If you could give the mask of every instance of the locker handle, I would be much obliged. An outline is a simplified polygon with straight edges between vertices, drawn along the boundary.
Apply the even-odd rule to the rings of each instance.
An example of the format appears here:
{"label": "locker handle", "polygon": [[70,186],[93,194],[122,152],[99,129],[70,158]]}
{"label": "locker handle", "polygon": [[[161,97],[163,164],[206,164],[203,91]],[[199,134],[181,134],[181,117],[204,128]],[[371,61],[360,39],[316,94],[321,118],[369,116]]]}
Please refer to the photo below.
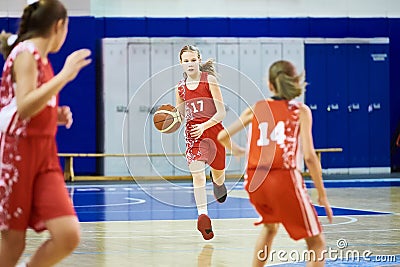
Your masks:
{"label": "locker handle", "polygon": [[317,104],[310,104],[309,106],[311,110],[317,110],[318,109]]}
{"label": "locker handle", "polygon": [[380,110],[381,108],[381,104],[379,103],[373,103],[368,106],[368,111],[369,113],[374,111],[375,110]]}
{"label": "locker handle", "polygon": [[360,108],[360,104],[358,103],[353,103],[348,106],[348,111],[351,112],[354,110],[359,110]]}
{"label": "locker handle", "polygon": [[116,111],[119,112],[124,113],[128,113],[128,107],[120,105],[116,107]]}
{"label": "locker handle", "polygon": [[328,104],[327,111],[330,112],[332,110],[339,110],[339,104],[330,104],[329,106]]}

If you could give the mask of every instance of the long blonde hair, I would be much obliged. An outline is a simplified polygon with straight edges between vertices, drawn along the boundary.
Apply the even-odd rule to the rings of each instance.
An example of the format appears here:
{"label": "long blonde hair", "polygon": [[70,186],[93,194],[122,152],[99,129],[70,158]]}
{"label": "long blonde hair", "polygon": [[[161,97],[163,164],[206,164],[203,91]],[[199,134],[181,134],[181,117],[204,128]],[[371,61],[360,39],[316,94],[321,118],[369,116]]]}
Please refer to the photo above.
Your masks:
{"label": "long blonde hair", "polygon": [[[216,77],[218,76],[218,73],[216,72],[213,59],[207,59],[206,63],[200,64],[200,71],[209,73],[210,74]],[[180,61],[182,61],[182,54],[185,52],[196,52],[197,54],[198,59],[201,60],[201,55],[200,51],[196,46],[192,45],[185,45],[181,50],[179,56]],[[186,78],[186,73],[184,73],[184,77]]]}
{"label": "long blonde hair", "polygon": [[291,62],[283,60],[274,62],[269,69],[269,81],[274,87],[276,91],[277,96],[287,100],[291,100],[301,95],[305,89],[305,87],[307,84],[304,80],[304,75],[303,73],[299,75],[297,74],[294,66]]}

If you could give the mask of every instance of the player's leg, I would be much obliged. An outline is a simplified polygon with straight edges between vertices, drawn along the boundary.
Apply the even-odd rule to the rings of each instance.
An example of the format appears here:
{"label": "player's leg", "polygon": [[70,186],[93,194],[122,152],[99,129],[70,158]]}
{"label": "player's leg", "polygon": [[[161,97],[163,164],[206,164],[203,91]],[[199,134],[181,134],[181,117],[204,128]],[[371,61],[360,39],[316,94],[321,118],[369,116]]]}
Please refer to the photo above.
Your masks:
{"label": "player's leg", "polygon": [[205,189],[206,184],[205,167],[205,162],[201,161],[193,161],[193,162],[189,164],[189,169],[191,173],[193,180],[194,194],[197,207],[199,215],[203,214],[207,214],[207,204],[206,187]]}
{"label": "player's leg", "polygon": [[310,253],[311,256],[312,254],[312,258],[308,261],[306,266],[311,267],[318,267],[325,266],[325,261],[324,256],[325,258],[326,247],[324,235],[321,232],[321,234],[307,238],[305,239],[307,244],[308,250],[309,251],[313,251],[316,253]]}
{"label": "player's leg", "polygon": [[269,252],[271,251],[272,243],[278,231],[279,225],[278,223],[272,223],[270,224],[264,224],[262,229],[259,235],[255,245],[255,249],[253,257],[253,267],[258,266],[264,266],[269,256]]}
{"label": "player's leg", "polygon": [[211,221],[207,214],[208,214],[207,207],[206,183],[205,167],[205,163],[202,161],[194,161],[188,165],[193,178],[194,195],[198,212],[199,218],[198,216],[197,227],[198,229],[206,240],[212,239],[214,235],[212,230]]}
{"label": "player's leg", "polygon": [[227,197],[227,190],[225,184],[224,185],[225,179],[225,169],[219,170],[215,169],[211,167],[210,176],[211,179],[213,183],[213,188],[214,196],[217,200],[217,201],[221,203],[225,202],[225,201]]}
{"label": "player's leg", "polygon": [[25,239],[26,235],[25,231],[10,230],[6,230],[1,232],[0,253],[0,262],[2,267],[14,267],[17,263],[23,252],[25,248]]}
{"label": "player's leg", "polygon": [[59,262],[64,258],[71,254],[78,245],[80,240],[80,229],[78,220],[76,216],[65,216],[49,220],[46,222],[46,226],[50,234],[50,238],[41,245],[31,258],[28,264],[29,267],[44,266],[52,266]]}

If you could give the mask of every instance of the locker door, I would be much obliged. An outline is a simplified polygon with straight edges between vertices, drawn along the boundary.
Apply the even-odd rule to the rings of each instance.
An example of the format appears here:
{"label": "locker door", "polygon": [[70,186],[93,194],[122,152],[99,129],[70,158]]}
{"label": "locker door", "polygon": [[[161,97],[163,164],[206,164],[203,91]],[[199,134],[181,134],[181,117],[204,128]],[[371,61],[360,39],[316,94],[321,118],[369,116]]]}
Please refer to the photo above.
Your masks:
{"label": "locker door", "polygon": [[240,110],[239,115],[245,109],[253,105],[258,101],[265,98],[265,96],[262,92],[262,88],[265,74],[263,71],[264,65],[261,58],[261,45],[258,43],[240,43],[240,50],[239,60],[240,64],[239,66],[240,74],[240,95],[242,99],[239,104]]}
{"label": "locker door", "polygon": [[[128,120],[129,144],[125,148],[128,153],[146,153],[146,149],[145,144],[150,144],[150,136],[144,134],[145,130],[148,131],[152,130],[152,119],[148,109],[150,106],[150,83],[148,79],[150,76],[150,43],[131,43],[128,45],[129,57],[128,67],[129,71],[128,87],[129,93]],[[147,157],[139,158],[128,157],[127,160],[129,169],[134,176],[146,176],[151,175],[151,165]]]}
{"label": "locker door", "polygon": [[369,112],[370,158],[370,167],[390,167],[390,129],[389,120],[390,116],[389,103],[389,44],[371,44],[370,47],[369,69],[370,67],[369,84],[369,104],[368,108]]}
{"label": "locker door", "polygon": [[[303,41],[295,41],[292,40],[288,41],[283,41],[283,52],[282,59],[287,60],[293,63],[298,73],[300,73],[304,72],[304,46]],[[304,94],[295,99],[298,101],[303,102],[304,102]]]}
{"label": "locker door", "polygon": [[[306,80],[308,84],[306,88],[305,97],[305,102],[310,108],[312,112],[313,120],[312,130],[314,142],[314,146],[317,148],[324,148],[328,147],[327,136],[327,114],[326,110],[327,104],[327,84],[328,80],[326,46],[325,44],[307,44],[305,47],[305,62]],[[327,160],[328,155],[322,157],[322,168],[327,168]]]}
{"label": "locker door", "polygon": [[[166,103],[175,104],[175,94],[174,90],[175,86],[175,82],[173,79],[174,74],[173,71],[173,66],[177,63],[173,59],[172,43],[168,41],[158,41],[158,40],[151,43],[150,64],[151,73],[150,86],[150,102],[152,107],[156,107]],[[159,153],[168,154],[174,152],[174,141],[177,137],[177,133],[169,134],[162,134],[159,132],[152,126],[150,132],[146,134],[150,136],[150,153]],[[150,160],[152,161],[154,170],[161,175],[171,175],[174,167],[172,162],[170,162],[170,158],[160,157],[155,157]]]}
{"label": "locker door", "polygon": [[[104,66],[103,71],[104,75],[103,86],[104,112],[104,153],[123,153],[122,141],[121,136],[128,136],[125,130],[123,134],[123,121],[126,114],[126,110],[128,103],[128,94],[126,86],[127,80],[127,48],[126,43],[120,42],[122,43],[105,43],[103,47],[103,54]],[[123,158],[114,158],[106,157],[104,160],[104,175],[127,175],[127,167]],[[119,72],[115,72],[116,68],[118,68]],[[124,140],[125,144],[128,140]]]}
{"label": "locker door", "polygon": [[347,53],[347,47],[343,44],[329,44],[327,47],[327,66],[328,80],[326,89],[328,98],[327,102],[328,104],[326,108],[327,114],[327,118],[328,130],[327,134],[328,146],[333,147],[343,147],[343,153],[332,153],[329,156],[327,165],[332,168],[348,168],[348,139],[347,100],[348,83],[346,82],[348,78]]}
{"label": "locker door", "polygon": [[[172,48],[173,50],[173,65],[174,63],[173,72],[173,82],[175,87],[179,81],[183,79],[183,69],[180,64],[180,60],[179,55],[181,50],[185,45],[192,44],[192,41],[189,39],[182,39],[178,38],[177,40],[173,40]],[[190,175],[187,164],[186,157],[184,156],[179,156],[177,157],[170,157],[169,159],[171,163],[175,166],[172,170],[171,175]],[[186,147],[184,130],[185,128],[184,123],[175,135],[174,133],[175,138],[171,141],[173,142],[172,146],[173,153],[178,153],[185,154]],[[172,102],[175,106],[175,94]]]}
{"label": "locker door", "polygon": [[269,98],[272,95],[269,89],[267,84],[268,78],[268,72],[269,68],[275,61],[280,60],[281,60],[283,56],[282,53],[282,44],[280,43],[262,43],[261,46],[261,56],[263,67],[262,65],[263,77],[264,81],[262,86],[264,95]]}
{"label": "locker door", "polygon": [[[368,114],[366,111],[368,104],[368,79],[366,79],[370,74],[368,69],[369,57],[369,44],[349,44],[348,47],[349,51],[348,56],[348,102],[347,106],[348,120],[348,143],[349,167],[365,167],[369,166],[369,137],[367,133],[369,128],[368,123]],[[336,77],[340,80],[340,76]]]}
{"label": "locker door", "polygon": [[[220,87],[223,97],[226,109],[226,116],[223,122],[223,126],[227,126],[237,119],[237,115],[239,111],[239,104],[240,100],[239,93],[239,88],[240,84],[239,77],[239,45],[236,43],[217,43],[217,70],[220,76],[219,83]],[[240,173],[241,169],[239,165],[231,164],[229,160],[227,163],[228,171],[236,173]]]}

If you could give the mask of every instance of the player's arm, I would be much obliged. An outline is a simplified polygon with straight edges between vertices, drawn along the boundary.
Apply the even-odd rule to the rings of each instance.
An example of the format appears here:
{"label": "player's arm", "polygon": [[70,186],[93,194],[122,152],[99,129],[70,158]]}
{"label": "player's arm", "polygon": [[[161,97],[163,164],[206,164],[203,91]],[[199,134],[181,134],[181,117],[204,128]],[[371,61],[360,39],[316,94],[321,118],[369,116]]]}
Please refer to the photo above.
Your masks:
{"label": "player's arm", "polygon": [[182,121],[185,116],[185,111],[184,100],[180,97],[179,92],[179,88],[177,85],[175,92],[176,98],[176,102],[175,106],[176,108],[179,112],[181,116],[182,119]]}
{"label": "player's arm", "polygon": [[208,82],[210,91],[213,98],[214,104],[216,108],[216,112],[209,120],[204,123],[203,124],[204,128],[207,129],[219,123],[220,122],[225,118],[226,114],[225,106],[223,100],[222,94],[217,80],[215,76],[211,75],[208,75]]}
{"label": "player's arm", "polygon": [[82,49],[74,52],[68,56],[64,66],[60,73],[55,76],[47,82],[40,86],[40,90],[36,90],[37,86],[37,77],[38,75],[37,64],[32,54],[26,51],[20,53],[16,58],[13,67],[14,78],[16,82],[17,90],[16,89],[17,112],[21,119],[25,119],[33,116],[40,112],[46,105],[49,100],[55,95],[70,81],[74,79],[80,70],[82,68],[90,63],[91,59],[86,59],[90,54],[90,50]]}
{"label": "player's arm", "polygon": [[319,204],[325,207],[326,213],[328,218],[331,223],[333,214],[328,201],[325,188],[323,183],[322,176],[322,170],[320,162],[316,154],[314,147],[312,133],[312,116],[311,111],[308,106],[303,104],[300,108],[300,136],[302,144],[305,162],[318,193],[318,200]]}
{"label": "player's arm", "polygon": [[240,156],[244,154],[245,150],[245,149],[241,147],[234,142],[232,141],[231,137],[237,133],[245,128],[249,125],[253,118],[253,108],[250,108],[250,107],[245,110],[242,113],[239,118],[235,121],[229,126],[223,130],[218,134],[218,139],[221,144],[229,150],[233,152],[231,153],[234,155]]}

